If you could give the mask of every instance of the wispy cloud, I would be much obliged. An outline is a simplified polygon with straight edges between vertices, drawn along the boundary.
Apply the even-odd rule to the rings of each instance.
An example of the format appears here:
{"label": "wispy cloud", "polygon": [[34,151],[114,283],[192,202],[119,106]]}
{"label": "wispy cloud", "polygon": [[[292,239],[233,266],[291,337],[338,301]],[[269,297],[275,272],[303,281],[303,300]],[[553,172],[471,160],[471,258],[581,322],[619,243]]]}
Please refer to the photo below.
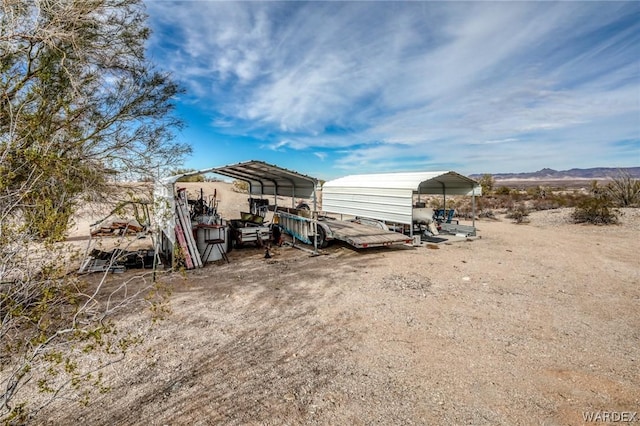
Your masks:
{"label": "wispy cloud", "polygon": [[326,160],[327,154],[323,152],[314,152],[313,154],[322,161]]}
{"label": "wispy cloud", "polygon": [[[327,149],[335,149],[334,167],[358,171],[415,164],[460,166],[469,170],[468,164],[483,160],[483,166],[495,171],[522,168],[600,165],[597,151],[620,140],[640,140],[640,3],[566,3],[316,2],[148,2],[154,34],[148,50],[189,89],[184,102],[192,101],[214,118],[208,122],[217,133],[248,134],[268,149],[308,152],[325,161]],[[609,153],[611,161],[639,161]]]}

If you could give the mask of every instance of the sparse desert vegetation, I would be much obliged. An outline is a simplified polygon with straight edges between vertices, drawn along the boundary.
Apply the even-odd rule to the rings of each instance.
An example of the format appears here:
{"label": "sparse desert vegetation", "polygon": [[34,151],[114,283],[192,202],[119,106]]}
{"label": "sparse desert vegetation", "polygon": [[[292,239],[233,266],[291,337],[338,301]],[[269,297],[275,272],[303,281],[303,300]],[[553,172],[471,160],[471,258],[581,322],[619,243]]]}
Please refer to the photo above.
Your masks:
{"label": "sparse desert vegetation", "polygon": [[[619,174],[603,184],[596,180],[585,182],[580,186],[573,183],[567,185],[559,181],[552,184],[541,185],[529,182],[529,186],[517,185],[507,185],[497,182],[488,174],[484,174],[480,182],[483,187],[483,196],[476,200],[475,210],[479,217],[494,217],[500,213],[505,214],[520,224],[530,212],[566,208],[574,209],[573,218],[576,223],[609,224],[616,223],[620,207],[640,207],[640,181],[623,172]],[[447,201],[447,208],[455,208],[459,217],[470,218],[472,213],[471,201],[467,198],[453,197]],[[430,205],[434,208],[442,208],[442,198],[431,198]]]}
{"label": "sparse desert vegetation", "polygon": [[[146,304],[127,304],[110,318],[110,329],[126,340],[118,344],[106,330],[77,347],[99,344],[126,349],[92,376],[84,394],[71,386],[30,418],[34,424],[132,424],[357,423],[470,423],[514,424],[528,417],[556,424],[581,424],[584,410],[609,409],[632,410],[640,393],[635,377],[638,319],[633,308],[640,299],[636,256],[640,226],[640,212],[635,208],[620,208],[620,223],[608,227],[573,223],[574,208],[530,210],[527,226],[517,226],[506,208],[495,208],[491,216],[477,221],[480,239],[453,244],[357,251],[335,243],[316,258],[288,246],[272,249],[272,259],[265,259],[263,249],[248,247],[229,253],[231,264],[213,263],[202,270],[164,274],[156,325],[151,324]],[[132,272],[84,277],[84,292],[100,288],[99,302],[127,300],[123,293],[113,291],[127,282],[130,290],[140,288],[138,274]],[[234,217],[246,204],[246,194],[223,182],[182,183],[190,191],[218,192],[224,217]],[[79,368],[98,362],[97,353],[60,349],[62,369]],[[28,401],[52,395],[36,386],[24,386],[22,395]],[[583,189],[564,189],[560,195],[571,199]],[[515,188],[511,190],[521,204],[529,194]]]}

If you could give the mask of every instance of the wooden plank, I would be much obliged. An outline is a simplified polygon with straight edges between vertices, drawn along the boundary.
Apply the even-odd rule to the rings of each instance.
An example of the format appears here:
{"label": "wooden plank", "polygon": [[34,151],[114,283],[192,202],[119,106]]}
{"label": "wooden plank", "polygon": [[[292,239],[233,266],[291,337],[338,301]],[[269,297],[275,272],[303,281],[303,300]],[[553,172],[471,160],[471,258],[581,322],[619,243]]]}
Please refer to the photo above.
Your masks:
{"label": "wooden plank", "polygon": [[189,249],[194,265],[197,269],[203,267],[202,259],[198,250],[196,242],[193,235],[193,230],[187,208],[182,199],[178,197],[176,208],[178,212],[178,218],[180,219],[185,237],[185,240]]}
{"label": "wooden plank", "polygon": [[193,263],[195,268],[199,266],[194,257],[194,250],[192,242],[192,238],[189,238],[189,235],[193,233],[186,227],[191,223],[186,221],[185,220],[184,211],[182,207],[182,203],[180,198],[176,199],[176,204],[177,222],[180,223],[188,250]]}
{"label": "wooden plank", "polygon": [[[203,263],[197,245],[194,235],[189,212],[186,198],[181,198],[179,205],[182,207],[182,212],[183,228],[185,232],[187,241],[191,249],[191,255],[194,262],[195,267],[199,268],[203,267]],[[184,194],[186,195],[186,191]]]}
{"label": "wooden plank", "polygon": [[193,229],[191,222],[190,217],[187,206],[183,204],[183,215],[185,223],[185,230],[187,230],[187,238],[192,248],[192,257],[194,260],[194,265],[199,268],[203,268],[203,264],[199,250],[197,246],[197,242],[194,236]]}
{"label": "wooden plank", "polygon": [[189,250],[185,237],[180,221],[177,221],[175,225],[176,235],[180,246],[184,255],[185,259],[185,264],[188,269],[193,269],[194,267]]}

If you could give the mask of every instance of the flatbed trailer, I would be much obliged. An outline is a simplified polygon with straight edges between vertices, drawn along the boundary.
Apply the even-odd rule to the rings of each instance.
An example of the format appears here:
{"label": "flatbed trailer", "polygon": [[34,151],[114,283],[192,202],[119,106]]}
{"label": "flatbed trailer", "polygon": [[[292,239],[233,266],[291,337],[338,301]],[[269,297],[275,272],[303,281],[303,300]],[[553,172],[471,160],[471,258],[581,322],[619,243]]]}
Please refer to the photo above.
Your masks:
{"label": "flatbed trailer", "polygon": [[413,242],[412,238],[400,233],[356,221],[329,220],[319,222],[324,223],[331,231],[331,235],[333,239],[343,241],[357,248],[365,248],[387,246],[398,244],[410,244]]}
{"label": "flatbed trailer", "polygon": [[318,248],[324,248],[331,240],[340,240],[356,248],[367,248],[389,246],[399,244],[411,244],[413,239],[403,234],[386,229],[385,225],[377,221],[363,220],[346,221],[328,218],[321,218],[315,219],[280,211],[276,211],[277,223],[282,230],[296,239],[306,244],[314,245]]}

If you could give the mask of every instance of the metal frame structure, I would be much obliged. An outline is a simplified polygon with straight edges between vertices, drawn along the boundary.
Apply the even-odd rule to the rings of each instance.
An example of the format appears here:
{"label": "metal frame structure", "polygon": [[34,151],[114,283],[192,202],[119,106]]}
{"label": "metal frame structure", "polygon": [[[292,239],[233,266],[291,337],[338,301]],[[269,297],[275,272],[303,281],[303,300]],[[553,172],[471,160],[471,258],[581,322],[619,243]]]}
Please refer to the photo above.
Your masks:
{"label": "metal frame structure", "polygon": [[175,184],[181,178],[200,174],[213,173],[249,183],[249,195],[274,196],[274,202],[277,206],[277,196],[292,197],[292,208],[296,197],[309,199],[313,199],[313,211],[317,210],[317,202],[316,191],[318,183],[317,179],[294,171],[256,160],[246,162],[210,168],[168,177],[161,179],[156,185],[154,192],[155,228],[159,235],[156,241],[162,241],[162,235],[174,246],[176,242],[175,229],[176,224],[175,217]]}
{"label": "metal frame structure", "polygon": [[480,185],[474,180],[452,171],[435,171],[433,172],[414,172],[352,175],[326,182],[323,186],[323,201],[322,210],[326,212],[364,217],[400,224],[413,224],[413,213],[414,195],[442,195],[446,209],[446,195],[465,195],[472,196],[473,224],[475,228],[475,196],[482,193]]}

